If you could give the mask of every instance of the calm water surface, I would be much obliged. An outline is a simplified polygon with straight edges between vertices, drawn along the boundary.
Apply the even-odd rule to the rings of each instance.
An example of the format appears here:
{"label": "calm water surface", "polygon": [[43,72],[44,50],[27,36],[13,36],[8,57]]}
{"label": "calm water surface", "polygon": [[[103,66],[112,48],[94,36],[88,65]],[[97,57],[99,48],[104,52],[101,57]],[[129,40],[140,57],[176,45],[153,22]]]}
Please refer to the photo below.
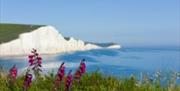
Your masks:
{"label": "calm water surface", "polygon": [[[159,71],[166,73],[172,72],[173,71],[180,72],[180,49],[174,48],[123,48],[118,50],[116,49],[111,49],[95,50],[79,52],[69,53],[65,54],[49,55],[43,55],[43,63],[42,68],[44,72],[52,72],[53,69],[55,73],[61,63],[64,61],[66,65],[67,69],[65,70],[73,69],[71,70],[75,71],[79,64],[81,59],[85,58],[86,59],[87,69],[88,72],[99,71],[105,74],[106,75],[112,75],[120,77],[121,76],[129,76],[133,74],[136,75],[140,75],[138,74],[145,73],[150,74]],[[28,64],[28,58],[26,57],[1,57],[0,60],[0,65],[2,65],[5,69],[9,69],[13,64],[17,64],[20,73],[24,71]]]}

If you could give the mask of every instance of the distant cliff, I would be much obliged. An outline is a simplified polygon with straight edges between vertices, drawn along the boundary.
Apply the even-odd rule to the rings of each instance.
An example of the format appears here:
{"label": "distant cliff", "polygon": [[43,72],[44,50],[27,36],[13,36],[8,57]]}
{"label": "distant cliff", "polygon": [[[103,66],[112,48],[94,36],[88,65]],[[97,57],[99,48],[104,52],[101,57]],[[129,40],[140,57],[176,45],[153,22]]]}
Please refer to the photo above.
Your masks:
{"label": "distant cliff", "polygon": [[[25,55],[29,54],[30,50],[33,48],[37,49],[39,53],[44,54],[52,54],[68,52],[77,51],[81,51],[94,49],[109,48],[120,48],[120,45],[112,44],[114,45],[104,46],[98,45],[91,43],[86,43],[81,40],[77,40],[72,37],[68,38],[64,38],[54,27],[50,26],[40,26],[38,27],[36,26],[33,31],[24,32],[20,34],[19,34],[17,38],[9,41],[3,42],[0,45],[0,56],[12,56],[21,55]],[[3,36],[5,36],[4,34]],[[1,39],[3,39],[2,37]]]}

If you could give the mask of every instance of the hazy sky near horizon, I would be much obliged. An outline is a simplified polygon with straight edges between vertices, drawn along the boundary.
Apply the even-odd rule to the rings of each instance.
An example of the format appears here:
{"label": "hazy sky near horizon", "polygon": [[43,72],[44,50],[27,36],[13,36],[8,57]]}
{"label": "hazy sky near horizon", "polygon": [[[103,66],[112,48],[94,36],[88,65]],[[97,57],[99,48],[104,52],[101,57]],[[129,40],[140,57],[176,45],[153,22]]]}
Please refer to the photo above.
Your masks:
{"label": "hazy sky near horizon", "polygon": [[180,45],[180,0],[0,0],[0,23],[11,23],[34,24],[53,25],[65,36],[70,36],[87,41],[98,42],[115,42],[123,45],[124,46],[161,46],[159,45],[169,46]]}

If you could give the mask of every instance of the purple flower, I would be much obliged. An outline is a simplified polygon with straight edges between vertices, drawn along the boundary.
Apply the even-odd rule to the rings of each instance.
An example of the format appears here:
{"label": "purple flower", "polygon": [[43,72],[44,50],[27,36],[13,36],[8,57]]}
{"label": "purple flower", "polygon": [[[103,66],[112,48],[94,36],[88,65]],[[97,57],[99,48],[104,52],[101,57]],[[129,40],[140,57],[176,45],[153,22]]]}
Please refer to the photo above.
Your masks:
{"label": "purple flower", "polygon": [[85,60],[84,58],[81,62],[80,67],[81,72],[83,75],[86,71],[86,67]]}
{"label": "purple flower", "polygon": [[10,70],[9,73],[10,71],[10,76],[14,79],[16,79],[17,75],[17,69],[15,64]]}
{"label": "purple flower", "polygon": [[28,66],[32,66],[34,63],[34,55],[29,55],[29,61],[30,65]]}
{"label": "purple flower", "polygon": [[82,75],[81,70],[79,69],[75,72],[74,77],[76,80],[77,81],[79,82]]}
{"label": "purple flower", "polygon": [[41,70],[42,72],[41,68],[42,64],[42,59],[39,54],[38,54],[36,49],[32,49],[31,54],[32,52],[32,54],[28,56],[29,60],[29,64],[30,62],[29,66],[32,66],[32,70],[33,70],[36,76],[38,75]]}
{"label": "purple flower", "polygon": [[29,72],[26,72],[26,73],[23,86],[24,90],[27,91],[27,90],[30,86],[32,82],[32,74],[29,74]]}
{"label": "purple flower", "polygon": [[16,80],[17,74],[17,69],[15,64],[9,71],[9,75],[10,83],[14,84]]}
{"label": "purple flower", "polygon": [[65,74],[65,70],[64,61],[59,68],[55,79],[55,85],[54,89],[57,89],[62,81]]}
{"label": "purple flower", "polygon": [[86,71],[86,68],[85,59],[83,59],[80,64],[79,68],[77,70],[74,75],[75,80],[78,82],[80,82],[80,80],[82,76]]}
{"label": "purple flower", "polygon": [[72,73],[71,75],[72,70],[70,70],[66,78],[65,89],[65,91],[69,91],[72,85],[73,79]]}
{"label": "purple flower", "polygon": [[65,69],[64,62],[63,62],[60,67],[57,74],[60,79],[62,80],[65,74]]}

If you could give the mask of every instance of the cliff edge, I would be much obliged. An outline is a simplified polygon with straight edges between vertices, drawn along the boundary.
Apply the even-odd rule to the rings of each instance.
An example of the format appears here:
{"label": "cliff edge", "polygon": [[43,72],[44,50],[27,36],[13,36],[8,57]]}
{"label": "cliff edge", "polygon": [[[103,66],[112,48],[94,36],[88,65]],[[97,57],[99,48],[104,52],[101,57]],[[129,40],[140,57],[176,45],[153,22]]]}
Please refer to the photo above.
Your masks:
{"label": "cliff edge", "polygon": [[109,48],[120,48],[120,45],[113,45],[106,47],[102,47],[102,46],[91,43],[85,43],[85,42],[81,40],[77,40],[72,37],[71,36],[68,40],[63,37],[54,27],[50,26],[42,26],[30,32],[28,32],[20,34],[18,38],[5,43],[1,43],[0,46],[0,56],[9,56],[24,55],[28,55],[32,48],[33,48],[37,49],[39,53],[44,54],[52,54],[69,52],[76,51],[81,51],[94,49]]}

